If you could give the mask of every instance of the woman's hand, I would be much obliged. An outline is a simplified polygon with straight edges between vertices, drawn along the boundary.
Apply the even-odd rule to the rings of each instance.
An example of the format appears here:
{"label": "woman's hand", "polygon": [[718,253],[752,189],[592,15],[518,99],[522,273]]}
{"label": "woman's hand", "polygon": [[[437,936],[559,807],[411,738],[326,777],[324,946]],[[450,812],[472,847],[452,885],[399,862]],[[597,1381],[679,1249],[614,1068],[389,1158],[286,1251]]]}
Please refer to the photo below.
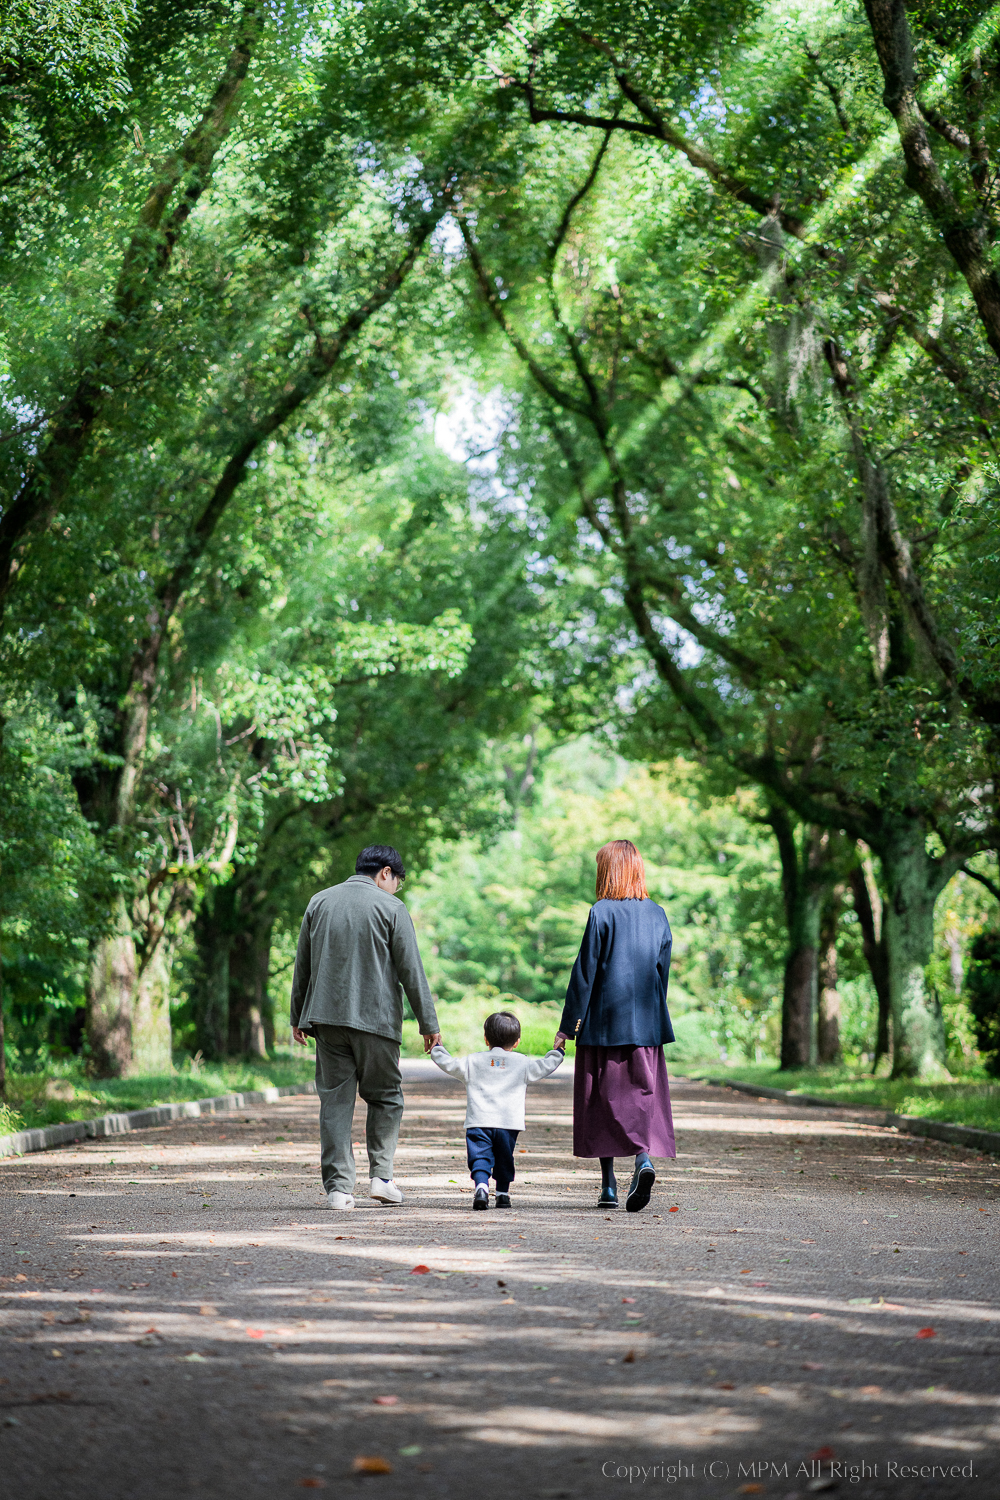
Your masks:
{"label": "woman's hand", "polygon": [[553,1048],[559,1050],[564,1050],[566,1041],[568,1040],[568,1035],[558,1031],[555,1036],[553,1044]]}

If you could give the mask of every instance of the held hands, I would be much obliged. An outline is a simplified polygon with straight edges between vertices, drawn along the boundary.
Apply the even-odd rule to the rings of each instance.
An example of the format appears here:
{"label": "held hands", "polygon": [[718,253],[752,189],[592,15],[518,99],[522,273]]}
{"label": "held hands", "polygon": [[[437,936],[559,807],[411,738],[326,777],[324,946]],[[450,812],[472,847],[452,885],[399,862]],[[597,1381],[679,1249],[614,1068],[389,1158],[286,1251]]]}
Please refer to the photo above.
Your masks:
{"label": "held hands", "polygon": [[553,1044],[553,1048],[564,1051],[566,1042],[568,1040],[568,1036],[560,1031],[556,1033]]}
{"label": "held hands", "polygon": [[440,1045],[442,1039],[441,1032],[423,1036],[425,1053],[429,1053],[435,1045]]}

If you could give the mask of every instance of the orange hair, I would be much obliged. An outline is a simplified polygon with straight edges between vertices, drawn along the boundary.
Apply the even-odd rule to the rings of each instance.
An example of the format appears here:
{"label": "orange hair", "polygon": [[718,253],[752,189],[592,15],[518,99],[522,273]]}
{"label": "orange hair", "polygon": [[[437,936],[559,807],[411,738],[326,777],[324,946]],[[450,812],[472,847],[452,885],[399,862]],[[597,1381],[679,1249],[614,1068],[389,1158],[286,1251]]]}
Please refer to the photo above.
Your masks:
{"label": "orange hair", "polygon": [[596,857],[597,871],[596,898],[602,900],[648,899],[648,894],[646,886],[643,861],[636,847],[631,841],[622,839],[611,841],[598,850]]}

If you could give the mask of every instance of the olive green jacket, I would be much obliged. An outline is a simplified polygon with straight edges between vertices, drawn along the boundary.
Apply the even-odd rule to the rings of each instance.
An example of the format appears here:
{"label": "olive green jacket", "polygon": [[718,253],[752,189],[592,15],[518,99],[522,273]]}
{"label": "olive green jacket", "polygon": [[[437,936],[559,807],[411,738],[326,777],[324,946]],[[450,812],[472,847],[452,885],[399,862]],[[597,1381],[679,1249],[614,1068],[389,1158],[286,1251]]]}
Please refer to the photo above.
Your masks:
{"label": "olive green jacket", "polygon": [[343,883],[318,892],[308,904],[299,935],[291,995],[291,1025],[309,1032],[317,1023],[349,1027],[399,1041],[402,1036],[404,990],[424,1036],[439,1031],[435,1007],[420,958],[415,931],[408,911],[400,899],[382,890],[367,876],[356,874]]}

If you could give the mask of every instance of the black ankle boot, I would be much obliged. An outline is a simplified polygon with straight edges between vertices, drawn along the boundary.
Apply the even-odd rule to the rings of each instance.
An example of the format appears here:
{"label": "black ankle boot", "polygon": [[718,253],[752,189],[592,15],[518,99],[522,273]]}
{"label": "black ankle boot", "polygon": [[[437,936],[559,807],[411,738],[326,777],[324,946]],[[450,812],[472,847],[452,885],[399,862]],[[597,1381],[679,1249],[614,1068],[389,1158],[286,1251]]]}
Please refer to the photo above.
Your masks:
{"label": "black ankle boot", "polygon": [[602,1171],[602,1188],[598,1203],[598,1207],[618,1207],[617,1186],[614,1171],[614,1157],[600,1159]]}
{"label": "black ankle boot", "polygon": [[626,1211],[632,1213],[640,1211],[646,1207],[650,1198],[652,1187],[655,1182],[655,1171],[647,1154],[643,1152],[636,1155],[635,1168],[626,1201]]}

